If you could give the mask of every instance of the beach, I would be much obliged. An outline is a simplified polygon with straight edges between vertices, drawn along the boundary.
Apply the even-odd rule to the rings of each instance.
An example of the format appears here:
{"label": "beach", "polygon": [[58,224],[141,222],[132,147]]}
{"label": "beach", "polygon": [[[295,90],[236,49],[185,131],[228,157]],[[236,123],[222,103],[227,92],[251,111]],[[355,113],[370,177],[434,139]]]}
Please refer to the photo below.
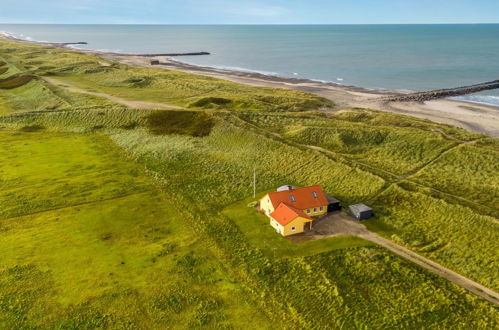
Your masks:
{"label": "beach", "polygon": [[[94,54],[105,60],[136,66],[153,67],[158,69],[175,70],[208,76],[248,85],[290,89],[306,92],[318,95],[333,101],[336,105],[334,109],[328,111],[340,111],[346,108],[366,108],[385,111],[412,116],[458,127],[474,132],[499,138],[499,107],[488,105],[448,99],[441,99],[422,102],[386,102],[386,97],[404,94],[409,92],[391,90],[371,89],[306,79],[288,78],[258,73],[229,70],[187,64],[162,56],[134,55],[92,50],[73,49],[74,51]],[[39,42],[20,40],[7,35],[1,35],[2,39],[39,44]],[[53,47],[68,48],[68,43],[44,43]],[[159,64],[152,66],[151,61],[157,60]]]}

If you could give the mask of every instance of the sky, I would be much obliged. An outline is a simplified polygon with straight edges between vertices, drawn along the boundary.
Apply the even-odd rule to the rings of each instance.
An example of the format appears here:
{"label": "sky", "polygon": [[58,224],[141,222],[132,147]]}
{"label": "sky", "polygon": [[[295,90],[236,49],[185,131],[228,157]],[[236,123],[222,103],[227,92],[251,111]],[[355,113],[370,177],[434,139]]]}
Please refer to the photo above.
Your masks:
{"label": "sky", "polygon": [[499,23],[499,0],[252,0],[80,0],[0,0],[0,23],[54,23],[101,24],[350,24],[457,23]]}

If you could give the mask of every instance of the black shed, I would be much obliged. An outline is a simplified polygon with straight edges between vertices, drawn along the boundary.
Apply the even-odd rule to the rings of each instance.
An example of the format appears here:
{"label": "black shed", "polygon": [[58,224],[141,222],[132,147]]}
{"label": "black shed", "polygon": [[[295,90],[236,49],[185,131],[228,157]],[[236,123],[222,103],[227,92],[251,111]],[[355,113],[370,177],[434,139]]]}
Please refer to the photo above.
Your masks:
{"label": "black shed", "polygon": [[328,210],[326,211],[331,212],[338,211],[342,209],[342,204],[341,206],[340,201],[329,195],[326,195],[326,197],[328,201]]}
{"label": "black shed", "polygon": [[373,210],[373,209],[368,206],[364,204],[354,204],[356,205],[351,205],[349,208],[349,213],[359,221],[366,220],[370,218],[374,215]]}

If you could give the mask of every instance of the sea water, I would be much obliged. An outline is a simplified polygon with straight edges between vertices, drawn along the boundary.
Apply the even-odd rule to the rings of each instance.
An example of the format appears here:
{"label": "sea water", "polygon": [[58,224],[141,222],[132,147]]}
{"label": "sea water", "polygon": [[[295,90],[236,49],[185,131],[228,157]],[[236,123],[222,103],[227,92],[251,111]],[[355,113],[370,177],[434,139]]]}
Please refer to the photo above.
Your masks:
{"label": "sea water", "polygon": [[[175,59],[191,64],[243,71],[256,72],[277,76],[312,79],[370,88],[406,90],[419,91],[462,86],[499,79],[499,24],[467,25],[218,25],[4,25],[0,24],[0,31],[6,32],[18,38],[37,41],[70,42],[86,41],[88,45],[78,47],[88,49],[130,53],[211,52],[210,56],[189,56]],[[464,100],[499,105],[499,91],[486,91],[478,94],[460,97]]]}

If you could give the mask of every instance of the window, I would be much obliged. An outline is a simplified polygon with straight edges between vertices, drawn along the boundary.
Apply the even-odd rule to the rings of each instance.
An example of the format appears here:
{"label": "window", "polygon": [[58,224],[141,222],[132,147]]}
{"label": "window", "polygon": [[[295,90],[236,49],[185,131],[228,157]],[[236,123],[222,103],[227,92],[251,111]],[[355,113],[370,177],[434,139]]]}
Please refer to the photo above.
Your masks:
{"label": "window", "polygon": [[311,210],[309,209],[307,209],[307,213],[310,214],[311,212]]}
{"label": "window", "polygon": [[296,227],[292,227],[291,229],[293,232],[296,231]]}
{"label": "window", "polygon": [[296,202],[296,200],[294,196],[292,194],[290,197],[291,202]]}
{"label": "window", "polygon": [[317,208],[314,208],[314,213],[317,213]]}
{"label": "window", "polygon": [[323,207],[321,205],[320,209],[321,213],[323,211]]}
{"label": "window", "polygon": [[312,194],[314,198],[318,198],[318,197],[316,192],[312,192]]}

